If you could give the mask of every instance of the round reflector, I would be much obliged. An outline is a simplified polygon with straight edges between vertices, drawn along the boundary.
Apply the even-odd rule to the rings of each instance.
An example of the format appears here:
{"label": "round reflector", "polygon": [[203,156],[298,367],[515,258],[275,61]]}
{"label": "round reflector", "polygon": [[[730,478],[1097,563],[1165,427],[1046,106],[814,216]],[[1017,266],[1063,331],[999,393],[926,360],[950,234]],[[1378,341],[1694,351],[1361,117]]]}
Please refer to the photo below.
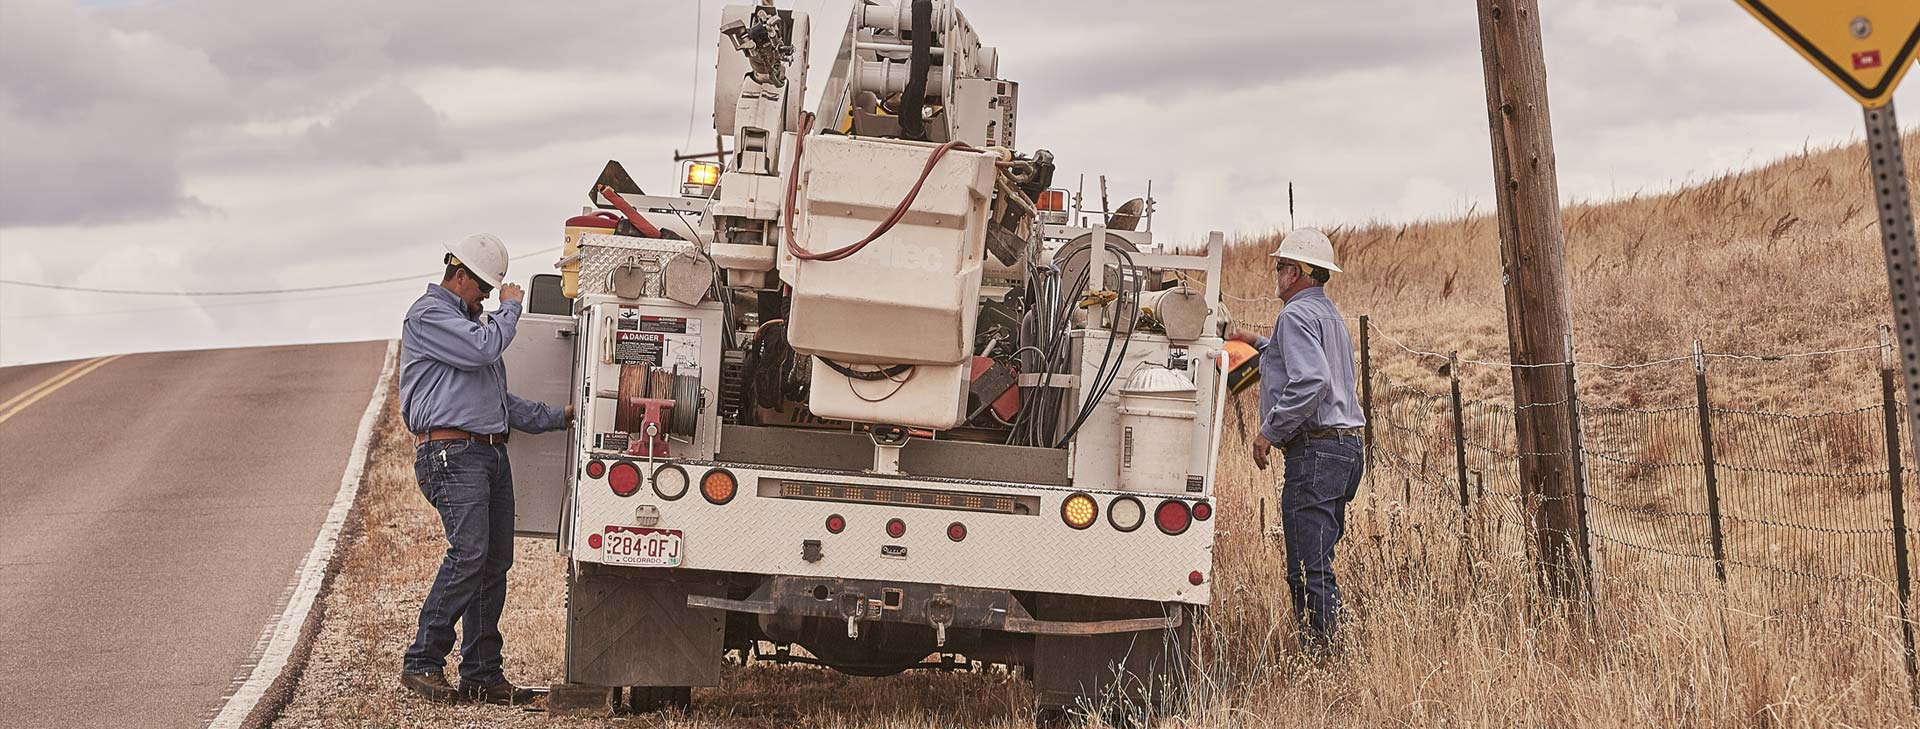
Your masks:
{"label": "round reflector", "polygon": [[1197,586],[1202,584],[1205,580],[1205,576],[1199,571],[1191,571],[1189,577],[1190,584]]}
{"label": "round reflector", "polygon": [[1089,495],[1082,493],[1077,493],[1068,497],[1062,502],[1061,513],[1062,517],[1066,524],[1075,529],[1085,529],[1092,525],[1098,516],[1098,509],[1095,500]]}
{"label": "round reflector", "polygon": [[1191,510],[1192,515],[1195,520],[1204,521],[1209,519],[1212,514],[1212,508],[1209,502],[1201,501],[1192,505]]}
{"label": "round reflector", "polygon": [[957,522],[953,522],[947,528],[947,535],[950,540],[956,542],[963,541],[967,535],[967,530],[964,524]]}
{"label": "round reflector", "polygon": [[630,497],[639,490],[641,483],[641,474],[636,464],[629,461],[621,461],[611,466],[607,473],[607,482],[614,493],[622,497]]}
{"label": "round reflector", "polygon": [[588,546],[593,549],[601,549],[603,542],[602,534],[594,533],[588,535],[587,540]]}
{"label": "round reflector", "polygon": [[686,494],[690,484],[690,477],[681,466],[674,464],[662,464],[657,466],[652,476],[653,489],[658,496],[664,500],[671,501],[679,499]]}
{"label": "round reflector", "polygon": [[1144,506],[1138,499],[1128,496],[1123,496],[1110,503],[1108,510],[1108,518],[1111,525],[1120,532],[1130,532],[1136,530],[1144,523],[1145,513]]}
{"label": "round reflector", "polygon": [[885,526],[886,533],[893,538],[900,538],[906,533],[906,526],[904,521],[898,518],[888,520]]}
{"label": "round reflector", "polygon": [[725,469],[715,467],[704,475],[701,482],[701,489],[703,497],[711,503],[718,505],[726,504],[734,498],[737,488],[737,482],[733,474]]}
{"label": "round reflector", "polygon": [[1164,533],[1170,535],[1177,535],[1183,533],[1190,526],[1191,514],[1186,502],[1175,500],[1165,500],[1157,507],[1155,517],[1158,528]]}
{"label": "round reflector", "polygon": [[595,459],[589,462],[586,467],[586,472],[589,477],[597,479],[604,477],[607,469],[605,462]]}
{"label": "round reflector", "polygon": [[844,517],[838,514],[834,514],[827,517],[825,524],[827,530],[831,533],[838,534],[844,531],[846,524]]}

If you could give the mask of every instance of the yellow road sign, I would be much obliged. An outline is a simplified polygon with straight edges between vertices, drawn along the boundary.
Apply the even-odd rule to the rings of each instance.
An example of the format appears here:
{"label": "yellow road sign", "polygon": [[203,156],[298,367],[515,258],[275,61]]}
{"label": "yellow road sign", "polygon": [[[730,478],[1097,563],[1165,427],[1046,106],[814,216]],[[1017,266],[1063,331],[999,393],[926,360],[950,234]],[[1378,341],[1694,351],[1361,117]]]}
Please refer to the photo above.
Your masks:
{"label": "yellow road sign", "polygon": [[1916,43],[1920,43],[1920,0],[1735,0],[1868,109],[1878,108],[1890,101],[1895,87],[1915,61]]}

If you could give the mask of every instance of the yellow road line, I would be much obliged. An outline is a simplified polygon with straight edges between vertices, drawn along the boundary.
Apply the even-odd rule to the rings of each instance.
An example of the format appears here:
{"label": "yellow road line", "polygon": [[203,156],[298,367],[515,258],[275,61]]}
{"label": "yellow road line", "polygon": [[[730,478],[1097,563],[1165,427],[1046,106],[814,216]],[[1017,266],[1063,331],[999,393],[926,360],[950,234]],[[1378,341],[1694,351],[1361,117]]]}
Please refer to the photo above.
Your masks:
{"label": "yellow road line", "polygon": [[99,360],[95,358],[77,362],[60,372],[40,382],[0,404],[0,412],[4,412],[20,401],[34,394],[77,370]]}
{"label": "yellow road line", "polygon": [[[22,400],[20,395],[0,406],[0,424],[4,422],[39,400],[106,364],[118,359],[125,355],[115,355],[108,357],[98,358],[69,369],[29,391],[32,395]],[[18,405],[13,403],[19,399]],[[11,405],[10,409],[5,407]]]}

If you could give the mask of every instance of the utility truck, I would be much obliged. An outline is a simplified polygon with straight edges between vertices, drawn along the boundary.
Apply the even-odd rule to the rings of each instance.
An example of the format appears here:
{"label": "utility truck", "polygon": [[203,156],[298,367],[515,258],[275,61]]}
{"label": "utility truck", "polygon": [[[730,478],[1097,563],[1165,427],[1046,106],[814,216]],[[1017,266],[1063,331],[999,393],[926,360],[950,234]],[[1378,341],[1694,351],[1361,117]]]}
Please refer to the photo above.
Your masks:
{"label": "utility truck", "polygon": [[1195,625],[1210,601],[1216,459],[1225,391],[1218,287],[1223,239],[1213,232],[1199,254],[1173,254],[1151,237],[1151,196],[1102,215],[1053,184],[1054,156],[1019,137],[1019,88],[951,0],[881,4],[868,0],[853,9],[816,109],[805,111],[810,17],[768,4],[728,6],[721,17],[714,124],[730,148],[685,163],[679,195],[647,195],[612,161],[589,190],[590,208],[568,222],[559,272],[535,277],[508,363],[513,392],[577,407],[571,430],[512,439],[518,531],[552,538],[569,559],[564,680],[553,700],[589,700],[642,711],[689,702],[691,686],[716,686],[728,657],[810,662],[866,677],[931,666],[1003,667],[1030,676],[1043,719],[1113,704],[1169,711],[1181,702]]}

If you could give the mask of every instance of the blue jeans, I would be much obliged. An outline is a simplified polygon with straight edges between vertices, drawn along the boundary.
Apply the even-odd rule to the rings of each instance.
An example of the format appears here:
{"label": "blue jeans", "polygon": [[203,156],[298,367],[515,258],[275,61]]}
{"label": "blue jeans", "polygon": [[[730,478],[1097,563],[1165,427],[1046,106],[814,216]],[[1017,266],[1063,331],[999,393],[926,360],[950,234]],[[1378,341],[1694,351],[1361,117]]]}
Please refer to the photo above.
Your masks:
{"label": "blue jeans", "polygon": [[431,441],[417,446],[415,471],[420,490],[441,516],[448,548],[420,613],[416,637],[404,656],[403,670],[409,673],[442,672],[455,639],[454,621],[462,621],[460,680],[467,684],[490,685],[505,679],[501,669],[502,638],[498,626],[506,595],[507,575],[514,557],[514,496],[506,446],[463,440]]}
{"label": "blue jeans", "polygon": [[1332,567],[1335,547],[1344,533],[1347,504],[1354,498],[1364,470],[1362,440],[1356,436],[1343,435],[1338,437],[1297,440],[1285,454],[1284,485],[1280,498],[1284,534],[1288,585],[1304,645],[1311,651],[1329,647],[1336,631],[1341,605],[1340,591]]}

